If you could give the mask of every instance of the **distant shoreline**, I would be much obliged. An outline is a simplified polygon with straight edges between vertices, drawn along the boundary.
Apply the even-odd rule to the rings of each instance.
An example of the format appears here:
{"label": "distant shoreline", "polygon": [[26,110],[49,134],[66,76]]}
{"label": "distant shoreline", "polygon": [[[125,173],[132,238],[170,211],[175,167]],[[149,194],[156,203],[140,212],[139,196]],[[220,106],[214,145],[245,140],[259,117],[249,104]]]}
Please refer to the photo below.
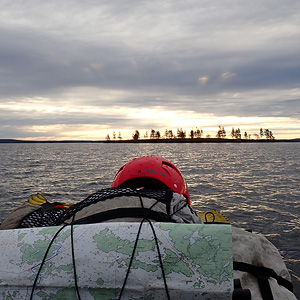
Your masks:
{"label": "distant shoreline", "polygon": [[90,140],[63,140],[43,141],[25,140],[27,141],[22,140],[12,139],[0,139],[0,143],[104,143],[111,144],[111,143],[115,144],[122,143],[134,143],[132,144],[139,143],[265,143],[288,142],[300,142],[300,138],[292,139],[276,139],[272,140],[262,139],[255,140],[249,139],[237,139],[215,138],[185,138],[181,139],[177,138],[175,139],[146,139],[132,140],[134,139],[126,140],[96,140],[98,141]]}

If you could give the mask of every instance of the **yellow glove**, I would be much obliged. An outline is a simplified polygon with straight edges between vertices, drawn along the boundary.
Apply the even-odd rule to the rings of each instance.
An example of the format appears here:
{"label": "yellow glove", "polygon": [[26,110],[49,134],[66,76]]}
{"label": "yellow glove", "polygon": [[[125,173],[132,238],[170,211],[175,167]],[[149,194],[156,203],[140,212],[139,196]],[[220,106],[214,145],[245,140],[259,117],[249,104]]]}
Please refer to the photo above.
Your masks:
{"label": "yellow glove", "polygon": [[42,195],[38,193],[37,195],[32,195],[31,198],[28,199],[29,204],[36,205],[41,205],[47,202],[46,198],[42,196]]}

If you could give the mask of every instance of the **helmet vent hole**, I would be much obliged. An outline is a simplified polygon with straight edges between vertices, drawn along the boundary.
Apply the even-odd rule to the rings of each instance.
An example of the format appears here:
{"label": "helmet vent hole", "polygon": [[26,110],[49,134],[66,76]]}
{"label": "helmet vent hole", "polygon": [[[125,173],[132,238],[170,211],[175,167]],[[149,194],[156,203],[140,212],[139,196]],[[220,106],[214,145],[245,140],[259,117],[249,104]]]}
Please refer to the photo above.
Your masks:
{"label": "helmet vent hole", "polygon": [[174,188],[177,188],[177,184],[174,184]]}
{"label": "helmet vent hole", "polygon": [[173,165],[167,162],[163,161],[162,164],[168,166],[173,169],[175,168],[172,166]]}

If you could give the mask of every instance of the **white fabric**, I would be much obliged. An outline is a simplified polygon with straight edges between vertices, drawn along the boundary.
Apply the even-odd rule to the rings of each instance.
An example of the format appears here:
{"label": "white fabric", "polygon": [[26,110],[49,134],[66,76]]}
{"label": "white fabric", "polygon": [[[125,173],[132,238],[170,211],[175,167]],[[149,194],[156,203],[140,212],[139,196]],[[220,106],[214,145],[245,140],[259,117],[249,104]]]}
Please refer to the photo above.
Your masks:
{"label": "white fabric", "polygon": [[190,223],[203,224],[203,222],[201,218],[190,206],[186,205],[186,198],[182,195],[177,193],[173,193],[173,197],[171,201],[170,210],[170,215],[171,213],[173,219],[178,223]]}
{"label": "white fabric", "polygon": [[[291,281],[291,277],[277,248],[261,234],[255,234],[232,226],[233,256],[233,261],[243,262],[257,266],[263,266],[272,269],[280,276],[287,280]],[[256,277],[246,272],[234,271],[234,279],[240,279],[242,288],[251,290],[252,300],[262,300],[262,298]],[[278,284],[276,280],[270,277],[269,281],[274,300],[297,300],[294,294],[284,287]]]}

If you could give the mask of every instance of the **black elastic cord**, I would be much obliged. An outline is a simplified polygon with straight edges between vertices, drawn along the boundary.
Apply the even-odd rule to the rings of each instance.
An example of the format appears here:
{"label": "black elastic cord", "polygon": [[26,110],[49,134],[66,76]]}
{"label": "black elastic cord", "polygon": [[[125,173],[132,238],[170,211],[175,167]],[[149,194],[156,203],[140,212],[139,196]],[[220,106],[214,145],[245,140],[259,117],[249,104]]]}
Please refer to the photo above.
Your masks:
{"label": "black elastic cord", "polygon": [[[169,292],[167,284],[162,260],[158,242],[156,234],[152,224],[150,220],[145,216],[140,223],[138,231],[133,249],[129,264],[127,270],[125,278],[119,295],[118,300],[120,300],[125,288],[127,280],[128,279],[133,260],[140,234],[143,223],[144,223],[146,219],[149,223],[153,232],[154,237],[156,244],[157,249],[161,268],[165,287],[166,292],[168,300],[170,300]],[[156,201],[149,209],[151,210],[159,201]],[[140,200],[142,201],[141,197]]]}
{"label": "black elastic cord", "polygon": [[75,288],[77,296],[78,299],[81,300],[81,299],[79,291],[77,276],[75,260],[74,242],[74,226],[73,221],[74,223],[75,214],[74,214],[71,225],[71,246],[72,254],[73,272],[74,276]]}
{"label": "black elastic cord", "polygon": [[[205,215],[205,223],[212,223],[212,225],[215,221],[215,216],[212,212],[208,211],[210,212],[206,212]],[[212,214],[213,218],[212,222],[208,222],[207,216],[208,214]]]}
{"label": "black elastic cord", "polygon": [[182,210],[184,207],[188,206],[188,205],[187,201],[184,205],[183,203],[183,206],[182,206],[175,211],[169,216],[171,216],[175,215],[178,211]]}
{"label": "black elastic cord", "polygon": [[51,240],[46,251],[37,273],[32,287],[31,293],[30,300],[34,299],[33,298],[34,291],[37,284],[38,279],[40,275],[42,268],[46,260],[47,256],[54,241],[58,235],[67,225],[63,225],[55,234]]}
{"label": "black elastic cord", "polygon": [[130,271],[134,257],[135,252],[137,247],[137,245],[142,227],[145,220],[147,220],[151,227],[154,237],[158,254],[161,269],[164,282],[164,284],[167,296],[167,299],[170,300],[170,297],[165,275],[162,258],[161,255],[159,248],[159,245],[156,233],[151,221],[147,219],[143,219],[140,224],[135,242],[129,264],[124,281],[119,295],[118,300],[120,300],[125,288],[127,280],[129,276]]}
{"label": "black elastic cord", "polygon": [[139,227],[137,235],[133,249],[133,251],[130,260],[129,265],[127,269],[126,275],[121,289],[120,294],[118,298],[118,300],[120,300],[125,288],[127,280],[129,276],[129,274],[132,264],[134,256],[138,241],[142,226],[144,222],[144,220],[142,220]]}
{"label": "black elastic cord", "polygon": [[164,283],[165,288],[167,296],[167,299],[170,300],[170,297],[168,288],[166,280],[165,272],[164,270],[163,263],[159,247],[159,245],[157,237],[155,230],[151,221],[147,219],[147,220],[151,227],[154,237],[156,245],[159,258],[161,270],[162,272]]}
{"label": "black elastic cord", "polygon": [[143,208],[144,208],[144,204],[141,196],[139,192],[138,195],[138,196],[140,200],[141,206]]}
{"label": "black elastic cord", "polygon": [[[118,300],[120,300],[125,288],[126,284],[129,274],[133,260],[134,256],[138,241],[142,226],[144,222],[146,217],[144,217],[141,222],[139,226],[138,232],[137,235],[133,249],[133,250],[129,264],[124,281],[122,286]],[[159,202],[157,201],[149,208],[151,209]],[[142,204],[142,199],[139,193],[140,200]]]}
{"label": "black elastic cord", "polygon": [[[43,266],[46,260],[47,256],[54,241],[58,235],[68,224],[65,224],[57,231],[51,240],[48,246],[42,261],[40,265],[40,267],[36,275],[35,280],[33,284],[31,293],[30,300],[34,299],[33,298],[34,291],[36,287],[37,283],[39,277]],[[72,256],[73,270],[74,274],[75,286],[77,297],[80,300],[81,300],[80,294],[79,291],[77,277],[75,259],[74,245],[73,230],[73,224],[71,224],[71,244]]]}

